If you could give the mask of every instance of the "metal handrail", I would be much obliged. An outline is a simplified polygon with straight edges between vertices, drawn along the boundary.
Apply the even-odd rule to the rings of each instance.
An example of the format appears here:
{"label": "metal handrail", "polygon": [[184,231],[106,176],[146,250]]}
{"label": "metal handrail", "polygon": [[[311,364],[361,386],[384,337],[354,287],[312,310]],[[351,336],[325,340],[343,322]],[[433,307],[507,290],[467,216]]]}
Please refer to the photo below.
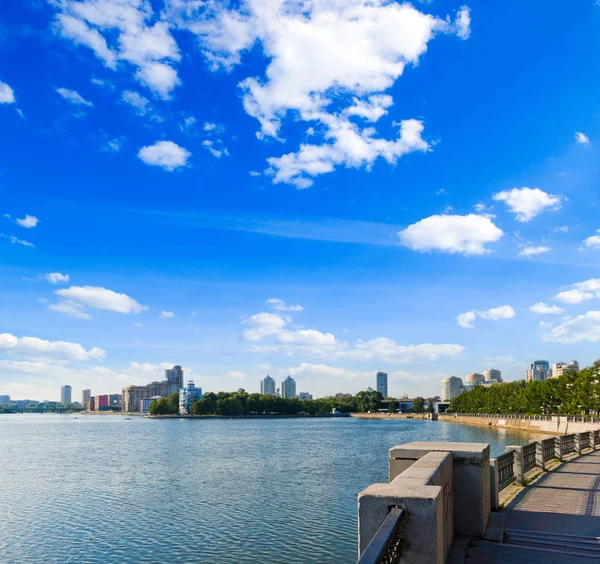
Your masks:
{"label": "metal handrail", "polygon": [[497,457],[498,480],[498,491],[500,491],[512,484],[515,478],[514,471],[514,451],[510,451]]}
{"label": "metal handrail", "polygon": [[358,560],[358,564],[394,564],[400,561],[400,547],[402,539],[400,533],[400,522],[404,514],[404,509],[397,507],[392,507],[387,517],[379,528],[363,553]]}
{"label": "metal handrail", "polygon": [[543,454],[543,461],[544,463],[554,459],[555,455],[555,438],[548,438],[550,439],[545,439],[541,441]]}
{"label": "metal handrail", "polygon": [[527,472],[532,469],[536,467],[536,442],[532,442],[527,445],[523,446],[522,450],[523,454],[523,472]]}

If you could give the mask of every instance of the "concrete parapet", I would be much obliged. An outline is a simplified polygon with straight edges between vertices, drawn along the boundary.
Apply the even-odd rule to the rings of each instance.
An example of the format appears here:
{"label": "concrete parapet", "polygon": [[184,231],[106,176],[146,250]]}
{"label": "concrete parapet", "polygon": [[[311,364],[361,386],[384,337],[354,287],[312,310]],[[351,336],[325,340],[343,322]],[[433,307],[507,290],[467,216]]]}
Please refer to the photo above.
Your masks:
{"label": "concrete parapet", "polygon": [[497,459],[490,459],[490,507],[491,511],[497,511],[499,508],[499,479],[498,470]]}
{"label": "concrete parapet", "polygon": [[524,474],[524,464],[523,447],[510,445],[510,446],[505,447],[505,452],[514,451],[514,471],[515,481],[520,485],[525,485]]}
{"label": "concrete parapet", "polygon": [[414,442],[390,448],[389,475],[391,482],[416,462],[429,453],[440,452],[452,452],[453,462],[454,531],[458,534],[470,536],[484,536],[490,511],[490,444],[477,443],[424,442]]}

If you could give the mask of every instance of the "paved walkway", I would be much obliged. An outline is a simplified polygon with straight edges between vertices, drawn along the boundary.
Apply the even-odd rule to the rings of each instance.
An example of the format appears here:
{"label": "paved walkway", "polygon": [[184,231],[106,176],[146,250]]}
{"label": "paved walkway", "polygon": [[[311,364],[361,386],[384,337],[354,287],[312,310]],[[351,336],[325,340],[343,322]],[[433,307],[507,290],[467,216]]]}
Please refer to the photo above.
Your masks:
{"label": "paved walkway", "polygon": [[[594,451],[563,464],[544,475],[533,484],[523,489],[505,508],[507,530],[528,531],[544,533],[585,537],[600,537],[600,451]],[[510,536],[507,545],[500,545],[483,541],[476,541],[475,546],[469,549],[468,563],[519,562],[531,564],[539,562],[547,563],[565,561],[565,555],[546,552],[539,550],[512,546]],[[574,555],[567,558],[569,563],[578,562],[591,563],[591,558],[581,558]]]}

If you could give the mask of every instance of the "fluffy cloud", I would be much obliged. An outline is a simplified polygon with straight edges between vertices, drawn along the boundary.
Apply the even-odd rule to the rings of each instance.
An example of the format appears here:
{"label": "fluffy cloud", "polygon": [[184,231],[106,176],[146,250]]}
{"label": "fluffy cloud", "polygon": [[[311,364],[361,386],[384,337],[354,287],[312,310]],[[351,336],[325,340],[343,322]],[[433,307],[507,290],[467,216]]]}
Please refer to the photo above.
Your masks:
{"label": "fluffy cloud", "polygon": [[382,337],[366,341],[358,341],[353,349],[346,351],[342,351],[334,355],[338,358],[343,358],[358,361],[369,361],[376,360],[402,362],[406,363],[432,361],[444,356],[456,356],[464,351],[464,347],[456,344],[433,344],[429,343],[413,345],[398,345],[393,339]]}
{"label": "fluffy cloud", "polygon": [[9,354],[30,357],[52,357],[67,360],[79,361],[96,360],[101,360],[105,358],[105,351],[96,347],[86,350],[80,344],[64,341],[52,341],[44,340],[34,337],[23,337],[19,338],[9,333],[4,333],[0,335],[0,350]]}
{"label": "fluffy cloud", "polygon": [[484,245],[497,241],[502,237],[503,233],[488,217],[474,214],[469,214],[465,216],[457,215],[433,215],[409,226],[398,234],[402,244],[414,250],[423,252],[435,250],[450,253],[461,253],[467,255],[480,255],[490,251]]}
{"label": "fluffy cloud", "polygon": [[505,202],[510,211],[516,215],[517,222],[527,222],[531,220],[540,213],[547,210],[558,210],[561,206],[561,197],[556,195],[549,194],[537,188],[532,188],[525,187],[521,188],[515,188],[497,193],[492,197],[496,201],[500,201]]}
{"label": "fluffy cloud", "polygon": [[51,284],[55,285],[59,283],[67,283],[70,279],[69,274],[64,274],[57,272],[51,272],[53,273],[38,274],[37,278],[29,279],[31,278],[24,278],[24,280],[33,281],[46,281]]}
{"label": "fluffy cloud", "polygon": [[230,371],[226,374],[231,378],[237,380],[242,380],[246,378],[246,374],[242,372],[238,371]]}
{"label": "fluffy cloud", "polygon": [[147,164],[161,167],[169,171],[173,171],[178,168],[186,166],[188,159],[192,154],[172,141],[160,141],[150,146],[145,146],[140,149],[138,153],[138,157]]}
{"label": "fluffy cloud", "polygon": [[[594,235],[587,238],[583,241],[584,246],[588,248],[595,249],[600,249],[600,235]],[[600,230],[598,230],[597,233],[600,233]]]}
{"label": "fluffy cloud", "polygon": [[544,341],[556,342],[568,344],[577,343],[585,341],[590,342],[600,342],[600,311],[588,311],[587,313],[565,321],[561,324],[556,326],[543,336]]}
{"label": "fluffy cloud", "polygon": [[1,81],[0,82],[0,104],[11,104],[15,103],[15,98],[13,89],[7,84]]}
{"label": "fluffy cloud", "polygon": [[271,298],[267,300],[267,302],[271,308],[277,311],[290,311],[294,312],[303,311],[303,307],[299,305],[290,305],[286,304],[283,300],[276,298]]}
{"label": "fluffy cloud", "polygon": [[31,228],[36,227],[39,221],[37,217],[29,215],[26,215],[24,218],[15,220],[17,224],[25,228]]}
{"label": "fluffy cloud", "polygon": [[308,330],[284,331],[277,335],[277,341],[284,345],[318,346],[327,346],[336,345],[337,341],[334,335],[330,333],[323,333],[319,331],[311,329]]}
{"label": "fluffy cloud", "polygon": [[26,240],[24,240],[12,235],[8,235],[3,233],[0,233],[0,238],[4,238],[9,240],[12,244],[17,244],[28,247],[33,247],[36,246],[32,243]]}
{"label": "fluffy cloud", "polygon": [[461,327],[468,328],[474,328],[474,323],[477,317],[488,320],[496,321],[509,319],[515,317],[516,313],[512,307],[508,305],[498,307],[483,311],[477,310],[463,313],[457,316],[458,323]]}
{"label": "fluffy cloud", "polygon": [[248,326],[243,332],[242,335],[245,340],[252,341],[258,341],[265,337],[278,334],[284,329],[287,324],[287,320],[277,314],[265,312],[256,314],[245,320],[243,323]]}
{"label": "fluffy cloud", "polygon": [[538,255],[546,253],[551,251],[551,248],[547,246],[523,246],[519,252],[519,256],[529,257]]}
{"label": "fluffy cloud", "polygon": [[170,32],[171,24],[153,13],[151,3],[143,0],[51,0],[50,2],[58,11],[55,21],[55,30],[59,35],[76,43],[90,48],[99,59],[110,69],[117,69],[117,61],[126,61],[136,67],[135,78],[165,100],[169,99],[171,92],[180,81],[172,64],[178,62],[181,57],[176,43]]}
{"label": "fluffy cloud", "polygon": [[137,115],[145,115],[149,110],[150,101],[145,97],[141,95],[137,92],[129,90],[125,90],[122,94],[121,99],[126,103],[136,110]]}
{"label": "fluffy cloud", "polygon": [[588,136],[581,132],[576,132],[575,135],[576,142],[579,144],[585,145],[589,145],[590,141]]}
{"label": "fluffy cloud", "polygon": [[83,98],[78,92],[61,87],[55,91],[66,100],[75,105],[92,107],[93,103]]}
{"label": "fluffy cloud", "polygon": [[600,278],[590,279],[586,281],[574,284],[559,292],[553,299],[564,303],[575,304],[586,300],[600,297]]}
{"label": "fluffy cloud", "polygon": [[113,291],[102,287],[90,286],[72,286],[67,289],[55,290],[54,293],[65,300],[75,302],[94,309],[110,311],[127,314],[137,314],[149,308],[140,304],[135,300],[127,295],[122,293],[117,293]]}
{"label": "fluffy cloud", "polygon": [[202,144],[215,158],[219,158],[222,156],[229,156],[228,149],[217,144],[222,142],[218,139],[217,142],[210,140],[203,140]]}
{"label": "fluffy cloud", "polygon": [[461,8],[454,22],[422,13],[410,5],[380,0],[352,0],[347,2],[318,0],[308,3],[299,0],[266,2],[259,0],[246,0],[236,5],[218,1],[208,4],[195,4],[172,0],[169,14],[181,28],[186,28],[197,35],[207,59],[214,68],[224,67],[228,69],[240,63],[243,54],[259,42],[268,61],[263,77],[248,77],[240,83],[245,111],[260,123],[259,137],[278,137],[283,120],[289,115],[311,123],[310,129],[323,136],[321,143],[302,145],[298,151],[268,160],[273,181],[291,183],[301,189],[312,184],[312,177],[332,171],[337,165],[370,167],[379,156],[392,163],[399,157],[414,150],[427,150],[429,146],[421,137],[422,124],[415,120],[404,120],[398,139],[381,139],[371,126],[365,126],[364,122],[374,122],[387,112],[394,100],[385,93],[403,73],[407,65],[417,65],[435,34],[454,34],[464,39],[469,35],[470,16],[467,8]]}
{"label": "fluffy cloud", "polygon": [[548,305],[543,302],[539,302],[528,308],[533,312],[539,314],[555,314],[564,313],[565,310],[556,305]]}
{"label": "fluffy cloud", "polygon": [[170,311],[166,311],[162,310],[159,316],[160,319],[168,319],[176,317],[174,316],[176,315],[172,312]]}
{"label": "fluffy cloud", "polygon": [[64,314],[77,319],[88,320],[92,318],[90,314],[85,311],[85,307],[83,304],[69,300],[65,300],[57,303],[53,303],[48,305],[48,309],[60,313]]}

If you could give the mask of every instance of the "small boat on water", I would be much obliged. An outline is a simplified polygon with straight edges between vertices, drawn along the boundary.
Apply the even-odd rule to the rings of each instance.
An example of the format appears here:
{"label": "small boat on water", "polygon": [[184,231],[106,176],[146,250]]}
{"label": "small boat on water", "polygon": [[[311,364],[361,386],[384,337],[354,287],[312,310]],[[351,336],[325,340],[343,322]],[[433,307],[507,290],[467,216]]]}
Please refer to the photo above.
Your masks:
{"label": "small boat on water", "polygon": [[125,420],[131,420],[131,418],[129,417],[125,417]]}

